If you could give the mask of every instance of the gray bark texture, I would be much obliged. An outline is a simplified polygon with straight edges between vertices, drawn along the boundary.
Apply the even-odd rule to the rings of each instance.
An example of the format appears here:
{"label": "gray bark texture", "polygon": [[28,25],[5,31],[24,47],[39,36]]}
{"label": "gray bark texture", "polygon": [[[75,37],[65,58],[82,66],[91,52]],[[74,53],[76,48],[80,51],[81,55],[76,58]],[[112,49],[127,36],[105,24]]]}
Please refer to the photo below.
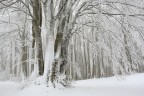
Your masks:
{"label": "gray bark texture", "polygon": [[33,16],[32,25],[32,29],[33,33],[32,31],[35,41],[33,41],[33,46],[34,48],[34,43],[36,43],[36,49],[37,53],[38,65],[39,69],[38,72],[39,70],[39,75],[43,75],[44,69],[44,63],[43,56],[42,41],[41,33],[42,19],[42,11],[41,4],[40,0],[37,0],[32,2],[33,6]]}

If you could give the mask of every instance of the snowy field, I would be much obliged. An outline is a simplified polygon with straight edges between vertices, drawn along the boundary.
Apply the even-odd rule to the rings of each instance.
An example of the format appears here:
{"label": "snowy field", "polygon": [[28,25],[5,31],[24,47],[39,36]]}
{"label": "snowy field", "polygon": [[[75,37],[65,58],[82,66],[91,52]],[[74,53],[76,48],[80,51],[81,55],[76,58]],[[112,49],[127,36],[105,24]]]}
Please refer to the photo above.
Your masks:
{"label": "snowy field", "polygon": [[70,88],[58,89],[54,89],[46,87],[43,85],[31,85],[27,87],[22,90],[19,89],[20,84],[15,83],[11,82],[0,82],[0,96],[144,96],[144,73],[140,74],[135,74],[135,75],[119,77],[120,76],[107,78],[98,79],[86,80],[78,81],[74,83],[73,84],[74,87]]}

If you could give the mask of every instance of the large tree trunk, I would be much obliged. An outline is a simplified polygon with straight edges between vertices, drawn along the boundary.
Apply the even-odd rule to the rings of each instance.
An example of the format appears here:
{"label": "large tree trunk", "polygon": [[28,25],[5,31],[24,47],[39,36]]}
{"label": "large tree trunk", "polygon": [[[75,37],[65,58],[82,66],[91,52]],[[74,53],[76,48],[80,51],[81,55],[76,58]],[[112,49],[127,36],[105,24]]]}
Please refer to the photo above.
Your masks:
{"label": "large tree trunk", "polygon": [[33,42],[33,46],[34,48],[34,43],[36,43],[37,58],[38,62],[38,69],[39,75],[43,75],[44,69],[43,53],[42,44],[41,32],[42,20],[42,11],[41,4],[40,0],[37,0],[32,2],[33,6],[33,16],[32,25],[32,29],[33,33],[32,31],[35,41]]}
{"label": "large tree trunk", "polygon": [[[54,35],[54,25],[55,23],[53,11],[54,11],[53,0],[49,1],[51,2],[48,2],[49,9],[48,7],[49,11],[49,13],[47,18],[49,18],[50,19],[49,30],[47,34],[48,35],[47,40],[46,50],[45,57],[45,63],[44,76],[46,80],[46,82],[51,82],[52,84],[54,80],[53,79],[54,76],[53,75],[54,70],[53,72],[53,66],[55,61],[54,60],[54,42],[55,44]],[[45,16],[47,16],[46,13]]]}
{"label": "large tree trunk", "polygon": [[44,75],[46,75],[49,77],[47,78],[55,87],[55,82],[58,81],[60,83],[62,83],[60,79],[61,75],[65,74],[66,72],[65,67],[67,63],[67,53],[68,43],[70,35],[68,33],[72,31],[67,29],[69,29],[69,26],[66,24],[69,24],[70,16],[69,16],[70,14],[66,11],[68,11],[66,7],[67,7],[68,1],[66,0],[61,0],[58,6],[59,6],[57,15],[54,15],[55,8],[54,7],[54,0],[51,0],[49,3],[49,13],[50,23],[49,27],[50,26],[48,42],[46,51],[45,62],[45,70]]}

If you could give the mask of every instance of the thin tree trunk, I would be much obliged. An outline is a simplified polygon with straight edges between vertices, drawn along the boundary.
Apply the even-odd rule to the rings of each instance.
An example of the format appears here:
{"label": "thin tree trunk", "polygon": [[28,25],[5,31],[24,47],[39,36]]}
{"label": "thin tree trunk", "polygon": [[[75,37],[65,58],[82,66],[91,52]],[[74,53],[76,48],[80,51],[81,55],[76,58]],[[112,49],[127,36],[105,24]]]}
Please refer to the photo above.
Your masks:
{"label": "thin tree trunk", "polygon": [[27,51],[26,37],[26,34],[25,29],[23,33],[22,31],[22,38],[21,36],[22,42],[22,49],[21,47],[22,51],[22,59],[21,57],[22,70],[23,74],[26,78],[28,76],[27,71],[28,73],[27,66],[28,66],[27,61],[28,57],[27,56],[28,51],[27,53],[28,49]]}

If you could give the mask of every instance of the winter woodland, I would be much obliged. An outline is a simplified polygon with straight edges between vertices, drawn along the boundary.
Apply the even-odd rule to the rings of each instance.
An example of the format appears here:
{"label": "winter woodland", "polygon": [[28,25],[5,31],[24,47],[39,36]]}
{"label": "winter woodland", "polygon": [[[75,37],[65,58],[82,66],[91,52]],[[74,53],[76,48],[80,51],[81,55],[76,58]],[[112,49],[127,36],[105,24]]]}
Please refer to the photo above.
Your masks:
{"label": "winter woodland", "polygon": [[140,73],[144,72],[144,0],[0,0],[0,80],[12,80],[21,82],[22,81],[29,80],[34,81],[38,84],[44,83],[49,86],[51,85],[55,87],[57,83],[61,84],[64,86],[68,86],[71,81],[79,80],[83,80],[93,78],[97,78],[108,77],[116,75],[129,75],[135,73]]}

